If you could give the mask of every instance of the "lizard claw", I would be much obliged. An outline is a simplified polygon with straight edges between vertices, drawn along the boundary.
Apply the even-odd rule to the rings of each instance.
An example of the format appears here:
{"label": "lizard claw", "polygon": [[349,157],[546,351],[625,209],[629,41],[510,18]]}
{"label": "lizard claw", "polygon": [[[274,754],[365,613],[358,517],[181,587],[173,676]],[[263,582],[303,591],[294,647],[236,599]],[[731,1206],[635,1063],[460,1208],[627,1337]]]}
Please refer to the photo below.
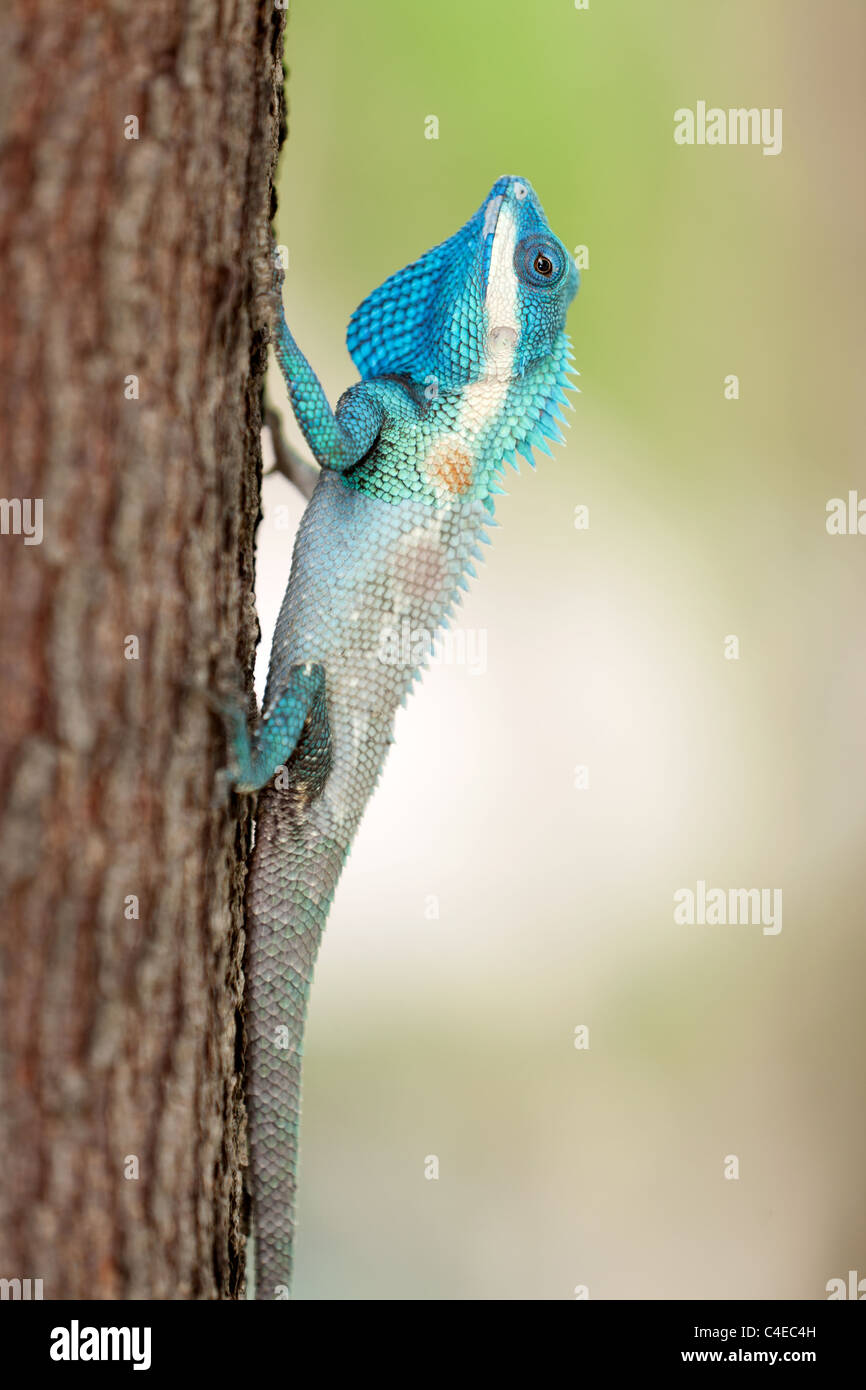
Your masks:
{"label": "lizard claw", "polygon": [[230,756],[229,765],[218,770],[215,777],[212,805],[224,805],[229,791],[234,790],[250,746],[249,723],[250,700],[246,692],[234,681],[226,681],[215,688],[200,681],[184,681],[186,688],[196,693],[220,720],[224,727]]}
{"label": "lizard claw", "polygon": [[281,250],[274,240],[272,240],[273,280],[273,292],[281,296],[282,287],[285,279],[285,270]]}

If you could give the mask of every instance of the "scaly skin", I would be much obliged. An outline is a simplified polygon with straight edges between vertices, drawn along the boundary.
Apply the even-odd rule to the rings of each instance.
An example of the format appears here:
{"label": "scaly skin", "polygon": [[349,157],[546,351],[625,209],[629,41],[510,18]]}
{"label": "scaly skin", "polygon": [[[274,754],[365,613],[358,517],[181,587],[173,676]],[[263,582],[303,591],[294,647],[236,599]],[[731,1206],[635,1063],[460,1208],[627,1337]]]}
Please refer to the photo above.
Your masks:
{"label": "scaly skin", "polygon": [[276,349],[299,424],[322,470],[295,541],[291,574],[274,636],[262,718],[250,737],[243,717],[235,717],[231,734],[235,781],[241,792],[261,788],[247,895],[247,1070],[256,1248],[256,1298],[288,1297],[292,1257],[303,1031],[314,962],[341,869],[390,745],[396,708],[405,699],[420,670],[400,664],[401,632],[435,634],[447,623],[490,526],[505,460],[557,438],[572,358],[563,323],[579,281],[572,258],[550,231],[533,191],[524,179],[500,178],[474,217],[455,235],[385,282],[355,311],[347,343],[363,380],[345,392],[333,414],[319,383],[288,331],[278,293],[275,302]]}

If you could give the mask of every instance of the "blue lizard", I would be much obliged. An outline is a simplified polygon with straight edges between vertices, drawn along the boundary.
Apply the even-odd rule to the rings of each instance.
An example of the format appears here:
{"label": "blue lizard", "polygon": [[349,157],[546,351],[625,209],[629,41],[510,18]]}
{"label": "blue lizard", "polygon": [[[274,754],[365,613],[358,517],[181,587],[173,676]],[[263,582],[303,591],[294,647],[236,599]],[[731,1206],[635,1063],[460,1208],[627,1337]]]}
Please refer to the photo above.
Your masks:
{"label": "blue lizard", "polygon": [[391,743],[395,712],[420,672],[395,662],[391,637],[405,626],[433,635],[448,622],[491,523],[505,462],[562,439],[558,426],[573,367],[564,319],[580,282],[573,259],[548,226],[538,199],[525,179],[503,176],[461,230],[388,279],[361,304],[350,321],[346,342],[362,379],[342,394],[335,413],[286,325],[279,285],[274,292],[274,340],[296,419],[321,469],[296,538],[290,577],[274,635],[262,716],[251,735],[239,710],[231,722],[233,773],[238,791],[261,789],[247,893],[247,1069],[258,1299],[287,1298],[291,1271],[304,1020],[315,959],[340,872]]}

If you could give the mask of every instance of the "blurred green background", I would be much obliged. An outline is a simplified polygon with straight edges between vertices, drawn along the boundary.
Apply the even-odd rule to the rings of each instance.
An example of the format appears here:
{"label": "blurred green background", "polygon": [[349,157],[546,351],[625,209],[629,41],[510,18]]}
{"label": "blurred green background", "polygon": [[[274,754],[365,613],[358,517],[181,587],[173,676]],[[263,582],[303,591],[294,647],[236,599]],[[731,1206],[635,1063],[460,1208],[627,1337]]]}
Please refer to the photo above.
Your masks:
{"label": "blurred green background", "polygon": [[[356,376],[343,344],[348,315],[375,284],[462,225],[503,172],[528,177],[564,243],[589,247],[589,265],[569,321],[582,381],[567,449],[508,479],[495,542],[458,625],[487,637],[486,671],[439,664],[398,718],[396,746],[347,866],[317,966],[307,1043],[296,1295],[301,1298],[568,1299],[584,1284],[591,1298],[824,1298],[827,1280],[866,1270],[864,1206],[863,846],[866,817],[866,655],[863,626],[866,537],[827,535],[825,503],[866,485],[862,456],[865,9],[859,0],[739,0],[713,5],[684,0],[592,0],[586,12],[566,0],[442,0],[435,5],[294,0],[287,32],[289,133],[280,168],[278,238],[290,248],[285,294],[289,322],[334,400]],[[677,147],[672,112],[696,104],[783,108],[783,152],[774,159],[755,147]],[[713,886],[782,888],[783,929],[675,925],[672,894],[701,878]],[[261,680],[301,505],[281,478],[268,479],[259,541]],[[727,374],[739,375],[740,400],[724,399]],[[724,659],[726,635],[739,636],[740,660]],[[573,528],[576,505],[589,506],[589,530]],[[724,1179],[726,1155],[739,1157],[739,1180]],[[425,1156],[438,1155],[439,1180],[425,1179]],[[574,1049],[579,1024],[590,1027],[590,1049]],[[576,765],[589,767],[589,789],[574,788]],[[423,138],[429,114],[439,117],[439,140]]]}

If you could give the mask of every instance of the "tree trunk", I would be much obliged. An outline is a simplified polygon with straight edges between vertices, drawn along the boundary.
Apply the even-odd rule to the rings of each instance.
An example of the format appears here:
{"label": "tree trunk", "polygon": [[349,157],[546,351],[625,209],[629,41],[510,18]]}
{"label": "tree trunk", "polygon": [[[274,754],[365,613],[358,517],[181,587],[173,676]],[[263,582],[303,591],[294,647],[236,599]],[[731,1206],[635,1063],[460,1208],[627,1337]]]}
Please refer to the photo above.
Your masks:
{"label": "tree trunk", "polygon": [[283,12],[269,0],[242,0],[226,9],[204,0],[67,0],[5,5],[0,23],[0,264],[4,286],[0,326],[0,602],[0,868],[2,896],[0,1279],[41,1279],[44,1298],[232,1298],[243,1292],[244,1123],[240,1082],[242,895],[249,827],[240,802],[217,792],[226,739],[202,692],[250,667],[257,631],[252,589],[254,530],[258,515],[260,400],[266,345],[263,304],[256,296],[281,122]]}

